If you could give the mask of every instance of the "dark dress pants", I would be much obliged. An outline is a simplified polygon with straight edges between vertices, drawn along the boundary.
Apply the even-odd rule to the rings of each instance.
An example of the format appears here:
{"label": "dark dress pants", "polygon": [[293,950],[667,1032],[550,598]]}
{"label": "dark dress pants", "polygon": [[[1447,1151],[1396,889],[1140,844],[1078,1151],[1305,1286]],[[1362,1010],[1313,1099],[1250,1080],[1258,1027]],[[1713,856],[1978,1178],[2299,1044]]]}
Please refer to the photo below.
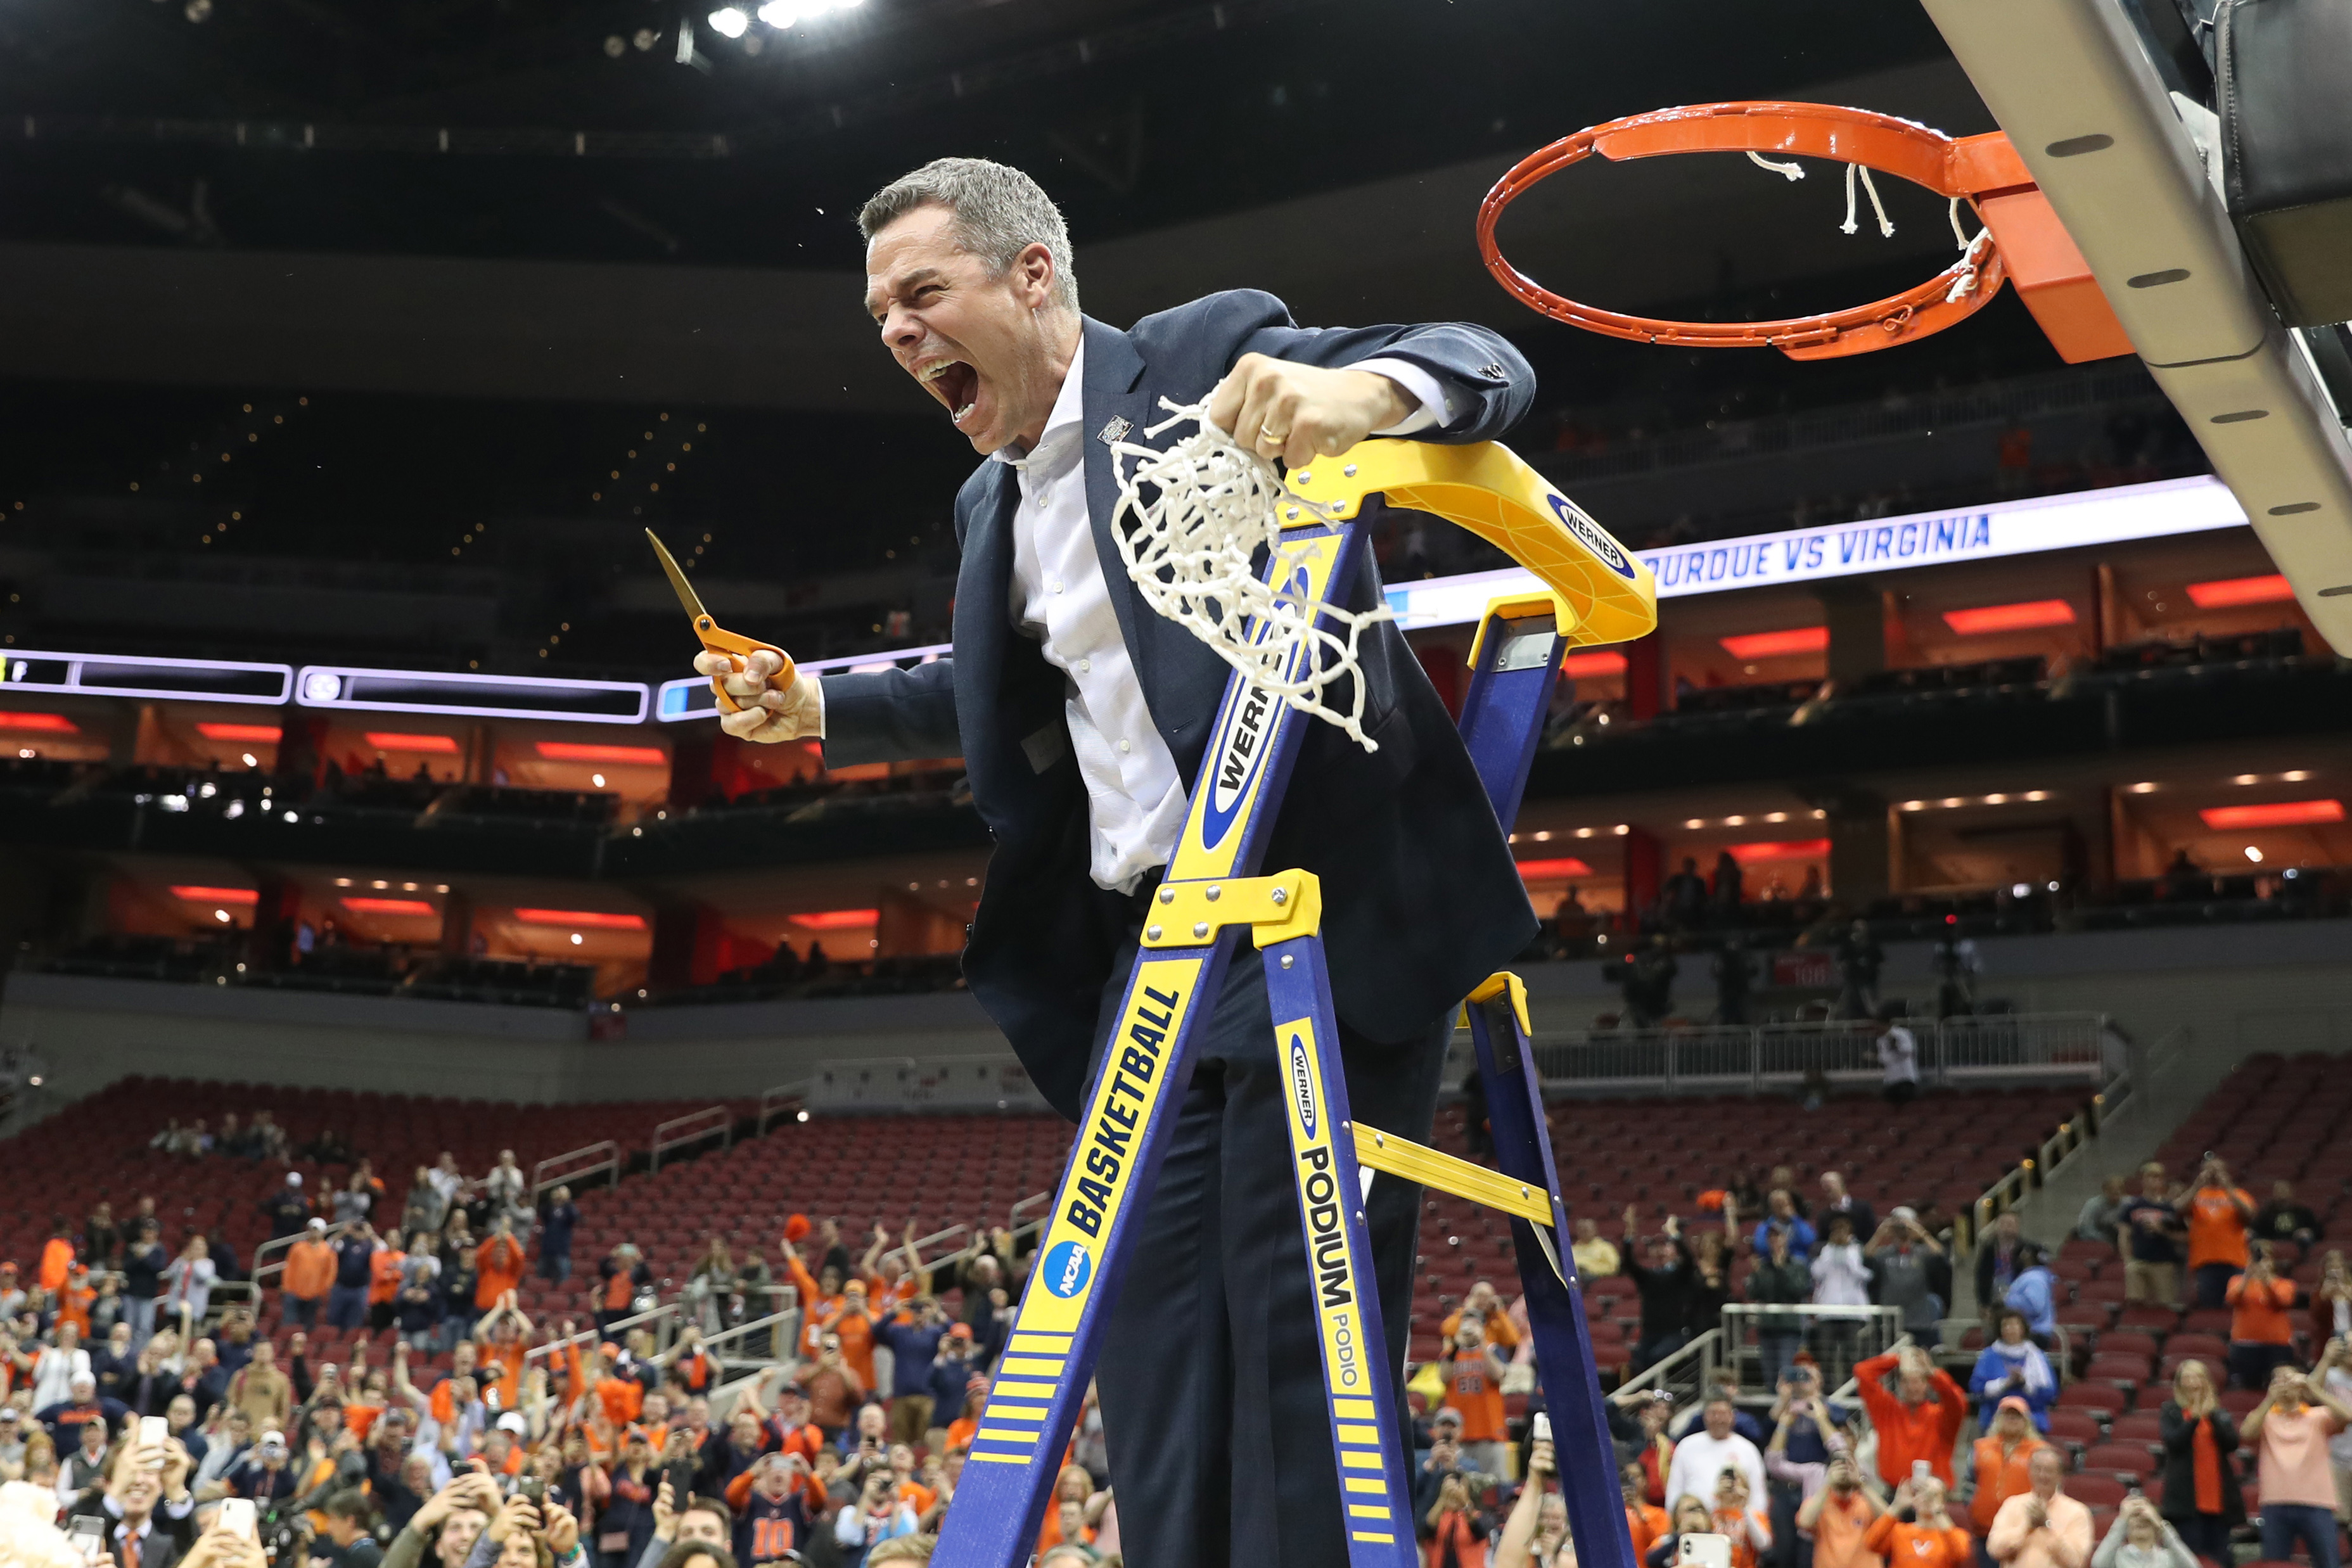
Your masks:
{"label": "dark dress pants", "polygon": [[[1285,1568],[1344,1568],[1349,1556],[1284,1098],[1260,953],[1243,938],[1213,1010],[1195,1037],[1193,1071],[1150,1202],[1131,1237],[1125,1281],[1107,1324],[1097,1375],[1126,1560],[1136,1568],[1217,1568],[1232,1563],[1280,1563]],[[1352,1116],[1424,1144],[1430,1136],[1451,1019],[1432,1021],[1405,1044],[1376,1043],[1340,1027]],[[1422,1187],[1380,1174],[1365,1207],[1398,1411],[1406,1411],[1402,1384]],[[1104,994],[1096,1052],[1117,1016],[1134,949],[1129,942]],[[1409,1426],[1391,1460],[1410,1476]]]}

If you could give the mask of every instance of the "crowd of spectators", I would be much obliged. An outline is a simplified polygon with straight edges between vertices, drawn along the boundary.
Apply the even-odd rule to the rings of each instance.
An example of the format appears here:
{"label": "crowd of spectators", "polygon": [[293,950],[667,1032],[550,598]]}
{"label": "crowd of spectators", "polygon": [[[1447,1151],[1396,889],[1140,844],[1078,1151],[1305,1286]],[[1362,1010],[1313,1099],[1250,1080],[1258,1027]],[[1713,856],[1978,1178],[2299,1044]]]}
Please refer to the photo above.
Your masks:
{"label": "crowd of spectators", "polygon": [[[573,1277],[568,1245],[576,1210],[560,1186],[536,1210],[510,1155],[482,1178],[463,1177],[449,1160],[420,1169],[397,1212],[363,1160],[336,1192],[309,1196],[297,1171],[267,1202],[273,1230],[290,1240],[283,1278],[255,1304],[164,1300],[181,1312],[111,1310],[69,1282],[98,1270],[110,1282],[137,1271],[171,1282],[150,1218],[124,1228],[100,1211],[78,1231],[60,1221],[29,1286],[1,1268],[0,1478],[42,1487],[58,1511],[102,1514],[140,1539],[116,1551],[118,1568],[176,1568],[177,1558],[222,1553],[220,1503],[250,1501],[262,1560],[355,1568],[749,1568],[786,1562],[852,1565],[925,1559],[974,1435],[992,1361],[1005,1343],[1021,1260],[1008,1233],[943,1270],[912,1270],[884,1231],[854,1260],[835,1225],[793,1220],[779,1248],[803,1311],[793,1343],[759,1343],[731,1366],[692,1313],[666,1350],[641,1321],[654,1281],[627,1242],[579,1276],[581,1318],[536,1323],[519,1302],[525,1270],[559,1284]],[[1038,1548],[1056,1566],[1117,1561],[1118,1523],[1098,1417],[1090,1393]],[[179,1153],[200,1159],[244,1131],[173,1128]],[[734,1373],[733,1401],[714,1417],[711,1397]],[[143,1542],[152,1530],[174,1542],[167,1558]]]}

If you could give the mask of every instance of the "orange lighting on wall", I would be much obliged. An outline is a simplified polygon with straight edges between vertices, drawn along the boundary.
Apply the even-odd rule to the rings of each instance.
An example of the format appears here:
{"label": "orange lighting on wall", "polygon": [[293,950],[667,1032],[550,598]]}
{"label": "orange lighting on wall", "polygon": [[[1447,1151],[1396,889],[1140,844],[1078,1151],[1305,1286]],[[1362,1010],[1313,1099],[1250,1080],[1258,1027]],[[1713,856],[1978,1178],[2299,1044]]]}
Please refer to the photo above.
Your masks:
{"label": "orange lighting on wall", "polygon": [[461,749],[454,737],[440,735],[382,732],[365,732],[365,739],[370,746],[379,750],[455,755]]}
{"label": "orange lighting on wall", "polygon": [[661,766],[667,762],[667,755],[660,747],[551,741],[534,743],[538,756],[550,760],[592,763]]}
{"label": "orange lighting on wall", "polygon": [[205,738],[223,741],[245,743],[275,744],[281,740],[282,731],[279,726],[229,722],[204,721],[196,725],[197,732]]}
{"label": "orange lighting on wall", "polygon": [[517,907],[513,915],[519,923],[528,925],[614,930],[640,931],[647,928],[643,916],[635,914],[596,911],[574,911]]}
{"label": "orange lighting on wall", "polygon": [[338,901],[352,913],[396,916],[434,917],[437,913],[434,905],[424,900],[360,896],[355,897],[346,896]]}
{"label": "orange lighting on wall", "polygon": [[1746,661],[1825,652],[1830,642],[1826,625],[1739,635],[1720,639],[1720,646],[1735,657]]}
{"label": "orange lighting on wall", "polygon": [[45,713],[0,712],[0,730],[59,734],[78,734],[78,727],[63,715]]}
{"label": "orange lighting on wall", "polygon": [[249,906],[257,904],[258,894],[257,889],[237,887],[216,887],[174,884],[169,889],[174,896],[186,901],[208,904]]}
{"label": "orange lighting on wall", "polygon": [[2072,624],[2077,620],[2072,602],[2061,598],[1948,611],[1941,616],[1957,635],[1977,635]]}
{"label": "orange lighting on wall", "polygon": [[1525,881],[1568,879],[1591,876],[1594,873],[1589,864],[1580,859],[1567,857],[1517,862],[1517,871]]}
{"label": "orange lighting on wall", "polygon": [[829,930],[859,928],[875,925],[878,919],[878,910],[872,908],[859,909],[842,909],[798,914],[790,917],[793,925],[811,930]]}
{"label": "orange lighting on wall", "polygon": [[1622,653],[1612,651],[1569,654],[1563,658],[1559,671],[1565,677],[1579,678],[1622,674],[1627,667],[1627,661]]}
{"label": "orange lighting on wall", "polygon": [[2294,596],[2292,587],[2283,574],[2261,576],[2189,583],[2186,590],[2194,605],[2201,609],[2223,608],[2291,601]]}
{"label": "orange lighting on wall", "polygon": [[1805,841],[1759,841],[1729,845],[1729,852],[1736,862],[1743,866],[1759,863],[1819,859],[1827,857],[1832,845],[1826,837]]}
{"label": "orange lighting on wall", "polygon": [[2319,824],[2343,821],[2347,815],[2342,802],[2333,799],[2210,808],[2200,810],[2200,816],[2207,827],[2217,830],[2231,830]]}

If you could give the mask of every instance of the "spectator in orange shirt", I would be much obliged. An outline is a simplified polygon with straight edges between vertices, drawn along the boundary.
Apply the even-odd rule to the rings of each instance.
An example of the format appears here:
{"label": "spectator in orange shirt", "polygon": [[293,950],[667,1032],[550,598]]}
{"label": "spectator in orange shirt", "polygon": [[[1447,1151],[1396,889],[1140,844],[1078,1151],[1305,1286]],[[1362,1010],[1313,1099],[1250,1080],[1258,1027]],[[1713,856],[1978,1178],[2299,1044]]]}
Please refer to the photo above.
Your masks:
{"label": "spectator in orange shirt", "polygon": [[373,1253],[369,1261],[370,1280],[367,1295],[370,1333],[382,1333],[393,1326],[402,1269],[407,1260],[404,1235],[396,1228],[387,1234],[384,1246]]}
{"label": "spectator in orange shirt", "polygon": [[2045,1446],[2035,1434],[2030,1404],[2021,1396],[2011,1395],[2000,1399],[1987,1436],[1976,1441],[1972,1452],[1973,1495],[1969,1506],[1969,1523],[1979,1536],[1989,1533],[2000,1505],[2011,1497],[2030,1490],[2029,1464],[2032,1454]]}
{"label": "spectator in orange shirt", "polygon": [[1643,1558],[1655,1540],[1670,1531],[1670,1523],[1664,1510],[1647,1501],[1650,1486],[1649,1475],[1640,1463],[1627,1463],[1621,1473],[1621,1492],[1624,1500],[1626,1521],[1637,1562]]}
{"label": "spectator in orange shirt", "polygon": [[968,1450],[973,1439],[985,1406],[986,1380],[976,1377],[968,1391],[962,1414],[947,1427],[947,1443],[950,1450]]}
{"label": "spectator in orange shirt", "polygon": [[[1859,1363],[1853,1372],[1859,1393],[1879,1438],[1877,1465],[1882,1478],[1891,1487],[1907,1482],[1915,1461],[1927,1461],[1937,1480],[1949,1488],[1954,1442],[1966,1414],[1966,1395],[1959,1385],[1916,1346],[1907,1346]],[[1895,1386],[1890,1390],[1884,1381],[1891,1372],[1897,1375]]]}
{"label": "spectator in orange shirt", "polygon": [[[1970,1535],[1949,1517],[1946,1488],[1933,1478],[1916,1484],[1907,1476],[1895,1492],[1888,1511],[1879,1517],[1864,1537],[1864,1548],[1900,1568],[1969,1568],[1974,1557]],[[1906,1508],[1914,1513],[1914,1522],[1906,1522],[1898,1517]]]}
{"label": "spectator in orange shirt", "polygon": [[1448,1315],[1440,1325],[1441,1338],[1453,1341],[1464,1322],[1475,1322],[1484,1330],[1487,1343],[1505,1354],[1516,1349],[1520,1338],[1492,1281],[1482,1280],[1475,1282],[1465,1296],[1462,1307]]}
{"label": "spectator in orange shirt", "polygon": [[326,1240],[327,1221],[316,1218],[310,1219],[305,1235],[289,1249],[281,1277],[283,1324],[292,1324],[305,1331],[317,1329],[320,1310],[336,1276],[337,1256]]}
{"label": "spectator in orange shirt", "polygon": [[520,1289],[525,1268],[525,1249],[511,1235],[511,1221],[502,1214],[492,1222],[491,1234],[476,1251],[477,1283],[475,1303],[478,1310],[487,1311],[497,1305],[502,1297]]}
{"label": "spectator in orange shirt", "polygon": [[2196,1308],[2209,1310],[2223,1307],[2229,1280],[2249,1265],[2248,1233],[2256,1209],[2251,1193],[2231,1184],[2225,1162],[2208,1155],[2189,1191],[2176,1200],[2175,1207],[2186,1218],[2189,1243],[2188,1264],[2194,1284]]}
{"label": "spectator in orange shirt", "polygon": [[850,1280],[843,1288],[840,1309],[824,1327],[841,1342],[843,1358],[867,1390],[876,1387],[874,1355],[876,1321],[869,1312],[866,1283],[858,1280]]}
{"label": "spectator in orange shirt", "polygon": [[43,1292],[54,1296],[64,1288],[75,1254],[69,1225],[62,1214],[53,1215],[51,1235],[44,1246],[37,1270],[37,1281]]}
{"label": "spectator in orange shirt", "polygon": [[1501,1385],[1507,1370],[1503,1358],[1488,1344],[1485,1331],[1477,1322],[1465,1320],[1455,1329],[1450,1348],[1442,1358],[1445,1390],[1442,1403],[1462,1415],[1461,1448],[1471,1468],[1490,1475],[1505,1475],[1504,1453],[1508,1438]]}
{"label": "spectator in orange shirt", "polygon": [[594,1316],[600,1333],[609,1334],[613,1323],[634,1313],[633,1303],[638,1291],[652,1284],[652,1276],[639,1249],[632,1242],[617,1242],[598,1266],[600,1282]]}
{"label": "spectator in orange shirt", "polygon": [[2258,1241],[2252,1244],[2252,1260],[2246,1270],[2228,1281],[2224,1298],[2232,1313],[2228,1357],[2231,1380],[2240,1388],[2260,1391],[2267,1388],[2274,1367],[2294,1362],[2292,1310],[2296,1297],[2294,1281],[2278,1277],[2268,1243]]}
{"label": "spectator in orange shirt", "polygon": [[1884,1568],[1883,1560],[1867,1545],[1867,1537],[1880,1512],[1878,1503],[1863,1484],[1860,1468],[1842,1447],[1828,1461],[1822,1489],[1803,1502],[1795,1514],[1796,1528],[1811,1541],[1813,1568]]}

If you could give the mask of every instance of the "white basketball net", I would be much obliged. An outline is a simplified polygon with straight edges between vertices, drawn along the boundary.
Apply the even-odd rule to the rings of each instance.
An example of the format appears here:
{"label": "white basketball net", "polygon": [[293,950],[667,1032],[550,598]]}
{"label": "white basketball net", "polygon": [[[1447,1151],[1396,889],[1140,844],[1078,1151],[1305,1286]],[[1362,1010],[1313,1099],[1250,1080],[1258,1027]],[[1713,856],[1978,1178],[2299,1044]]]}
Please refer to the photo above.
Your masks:
{"label": "white basketball net", "polygon": [[[1334,724],[1370,753],[1379,747],[1361,728],[1365,693],[1358,660],[1359,643],[1368,626],[1394,617],[1389,607],[1357,612],[1305,594],[1299,574],[1312,553],[1330,549],[1329,538],[1286,540],[1280,511],[1290,507],[1329,518],[1324,509],[1288,493],[1275,467],[1205,420],[1205,403],[1183,407],[1161,399],[1171,417],[1141,432],[1148,438],[1189,421],[1198,429],[1162,451],[1125,440],[1111,443],[1113,470],[1120,491],[1111,529],[1132,581],[1155,612],[1184,626],[1249,682],[1299,712]],[[1349,707],[1343,712],[1322,702],[1326,687],[1348,679]],[[1261,573],[1260,551],[1276,566]],[[1318,623],[1327,618],[1339,632]]]}

